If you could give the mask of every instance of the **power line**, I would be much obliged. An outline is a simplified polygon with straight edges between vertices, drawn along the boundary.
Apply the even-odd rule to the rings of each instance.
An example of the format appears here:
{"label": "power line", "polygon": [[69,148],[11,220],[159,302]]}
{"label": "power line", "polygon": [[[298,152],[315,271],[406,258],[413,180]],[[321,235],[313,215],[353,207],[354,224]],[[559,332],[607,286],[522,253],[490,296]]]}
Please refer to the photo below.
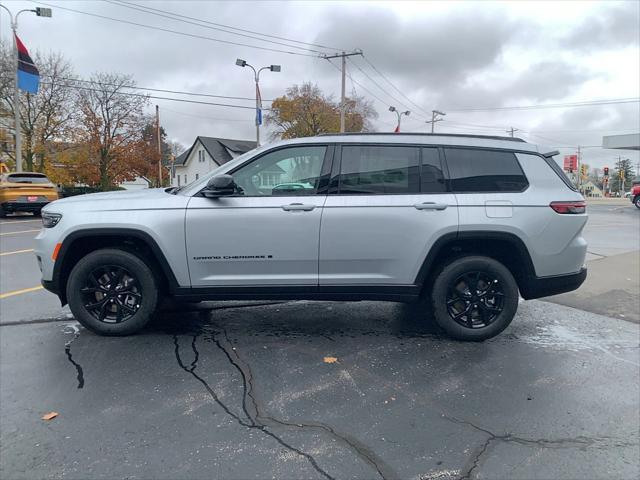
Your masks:
{"label": "power line", "polygon": [[307,54],[299,52],[295,52],[247,44],[209,37],[202,35],[194,34],[141,23],[124,20],[106,16],[94,13],[86,12],[57,5],[53,5],[46,3],[37,1],[33,3],[53,8],[72,12],[118,22],[136,26],[165,32],[188,37],[202,39],[231,45],[240,46],[261,50],[288,54],[293,55],[311,57],[317,57],[318,55]]}
{"label": "power line", "polygon": [[408,110],[410,110],[403,101],[398,100],[398,99],[389,93],[377,82],[366,72],[355,62],[350,59],[347,60],[353,65],[364,75],[381,91],[390,98],[398,105],[402,106]]}
{"label": "power line", "polygon": [[428,117],[429,113],[413,101],[398,88],[378,69],[372,63],[366,56],[362,55],[362,57],[367,64],[381,77],[393,88],[409,102],[418,110]]}
{"label": "power line", "polygon": [[600,100],[575,102],[548,104],[525,105],[519,106],[497,107],[471,108],[457,109],[447,109],[448,112],[474,112],[491,111],[514,110],[545,109],[543,108],[561,108],[587,106],[610,105],[614,104],[635,103],[640,102],[640,98],[636,97],[631,98],[607,99]]}
{"label": "power line", "polygon": [[[254,110],[255,106],[246,106],[230,104],[209,102],[168,97],[140,94],[141,93],[123,92],[110,92],[121,95],[147,98],[173,101],[187,103],[208,105]],[[101,90],[77,85],[73,85],[58,83],[57,85],[62,87],[71,88],[86,91],[91,91],[100,93],[105,91]],[[40,83],[51,85],[55,85],[57,84],[50,82],[42,82]]]}
{"label": "power line", "polygon": [[133,2],[120,1],[119,3],[131,5],[171,15],[208,24],[229,29],[276,39],[321,48],[328,50],[338,51],[343,49],[335,47],[326,46],[321,44],[311,43],[279,36],[267,34],[250,30],[204,20],[189,16],[156,8],[140,5]]}
{"label": "power line", "polygon": [[197,26],[203,28],[219,31],[230,34],[265,42],[302,50],[315,53],[322,54],[323,52],[316,50],[289,44],[273,40],[264,39],[259,37],[231,31],[221,28],[199,23],[205,21],[194,19],[197,21],[192,21],[181,18],[178,15],[167,12],[169,14],[158,13],[150,10],[154,10],[163,11],[144,6],[131,5],[124,2],[109,0],[102,0],[105,2],[122,7],[131,9],[145,13]]}
{"label": "power line", "polygon": [[[347,71],[346,74],[350,80],[372,96],[372,97],[376,99],[384,105],[387,105],[388,102],[385,101],[372,92],[359,82],[354,79],[351,74]],[[339,71],[341,71],[340,67],[339,67],[333,63],[330,59],[326,59],[333,67]]]}

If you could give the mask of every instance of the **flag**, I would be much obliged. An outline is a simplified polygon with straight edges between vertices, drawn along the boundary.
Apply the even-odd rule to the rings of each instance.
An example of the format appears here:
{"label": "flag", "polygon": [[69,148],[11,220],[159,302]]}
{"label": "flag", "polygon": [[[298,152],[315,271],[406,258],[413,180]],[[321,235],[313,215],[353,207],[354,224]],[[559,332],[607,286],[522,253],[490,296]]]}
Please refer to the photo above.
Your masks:
{"label": "flag", "polygon": [[256,107],[256,125],[262,125],[262,116],[261,99],[261,95],[258,84],[256,82],[256,100],[257,98]]}
{"label": "flag", "polygon": [[18,87],[22,90],[31,93],[37,93],[39,85],[39,72],[28,52],[26,48],[16,34],[15,39],[18,52],[18,65],[17,69],[18,83]]}

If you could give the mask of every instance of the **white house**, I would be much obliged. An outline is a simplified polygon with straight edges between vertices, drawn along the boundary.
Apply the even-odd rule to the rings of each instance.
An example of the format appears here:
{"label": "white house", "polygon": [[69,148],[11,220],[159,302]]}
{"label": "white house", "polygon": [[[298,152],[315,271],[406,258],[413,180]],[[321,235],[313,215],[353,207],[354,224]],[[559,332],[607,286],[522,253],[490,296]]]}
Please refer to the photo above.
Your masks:
{"label": "white house", "polygon": [[256,147],[256,141],[248,141],[198,136],[191,148],[186,151],[177,157],[174,162],[171,174],[171,186],[181,186],[198,179],[203,175],[222,165],[232,159]]}

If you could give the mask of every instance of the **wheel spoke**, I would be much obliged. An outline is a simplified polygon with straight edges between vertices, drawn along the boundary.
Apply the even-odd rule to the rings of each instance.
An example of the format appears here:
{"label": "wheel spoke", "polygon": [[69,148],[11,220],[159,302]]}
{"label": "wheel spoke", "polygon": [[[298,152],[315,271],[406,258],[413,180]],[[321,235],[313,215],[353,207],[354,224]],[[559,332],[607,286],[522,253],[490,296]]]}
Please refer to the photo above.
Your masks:
{"label": "wheel spoke", "polygon": [[105,318],[107,313],[106,310],[106,308],[109,303],[107,300],[105,300],[102,305],[99,312],[98,319],[98,320],[103,321],[104,321]]}
{"label": "wheel spoke", "polygon": [[136,313],[137,310],[130,307],[123,302],[119,300],[118,299],[117,304],[125,310],[132,315]]}
{"label": "wheel spoke", "polygon": [[85,309],[90,310],[92,310],[96,308],[101,307],[107,302],[107,298],[105,296],[105,298],[97,302],[89,304],[85,304]]}
{"label": "wheel spoke", "polygon": [[122,305],[120,302],[116,302],[115,304],[116,312],[116,323],[120,323],[121,322],[123,318],[122,311]]}

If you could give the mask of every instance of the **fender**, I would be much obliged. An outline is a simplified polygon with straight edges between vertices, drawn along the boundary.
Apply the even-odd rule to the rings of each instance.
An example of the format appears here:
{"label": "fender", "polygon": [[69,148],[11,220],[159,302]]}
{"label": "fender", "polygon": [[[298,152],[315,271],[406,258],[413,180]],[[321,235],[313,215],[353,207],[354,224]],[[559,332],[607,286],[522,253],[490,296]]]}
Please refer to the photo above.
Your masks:
{"label": "fender", "polygon": [[140,230],[125,228],[89,228],[75,231],[68,235],[63,241],[54,265],[52,281],[46,283],[45,287],[60,297],[63,304],[66,303],[66,293],[61,282],[63,280],[62,275],[64,271],[65,259],[69,257],[70,250],[76,241],[82,239],[92,237],[100,238],[111,237],[133,238],[142,242],[148,247],[159,265],[168,283],[170,291],[175,291],[179,286],[176,278],[164,254],[152,236],[145,232]]}

